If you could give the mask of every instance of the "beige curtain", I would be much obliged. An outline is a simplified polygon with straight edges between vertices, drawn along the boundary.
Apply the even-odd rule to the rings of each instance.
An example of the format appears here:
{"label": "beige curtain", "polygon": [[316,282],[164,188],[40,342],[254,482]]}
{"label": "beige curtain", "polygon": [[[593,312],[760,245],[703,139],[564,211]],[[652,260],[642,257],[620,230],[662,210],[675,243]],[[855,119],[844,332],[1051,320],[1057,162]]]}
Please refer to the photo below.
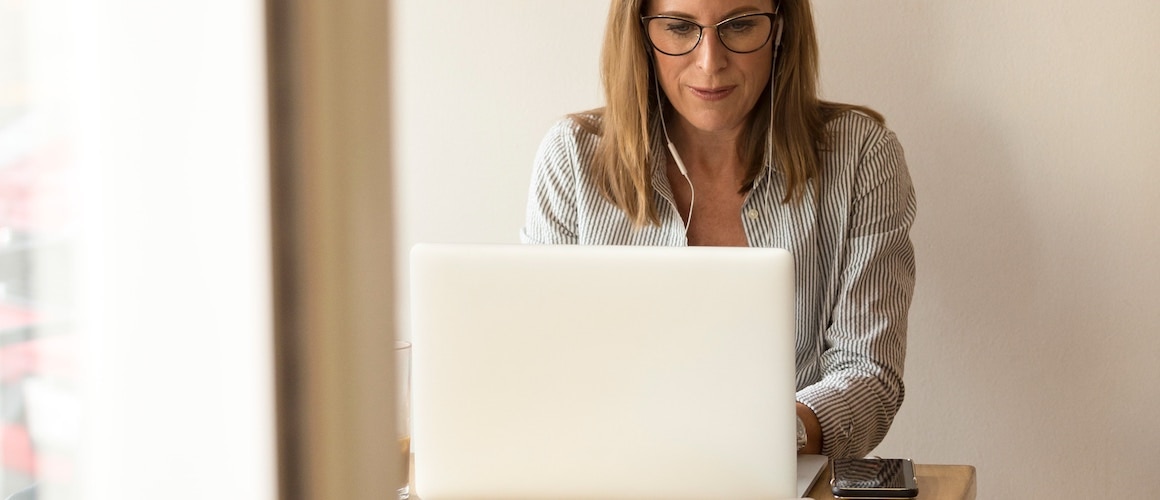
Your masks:
{"label": "beige curtain", "polygon": [[398,459],[393,412],[393,306],[391,186],[389,156],[388,2],[384,0],[267,0],[267,19],[270,102],[272,195],[280,499],[390,499],[397,484]]}

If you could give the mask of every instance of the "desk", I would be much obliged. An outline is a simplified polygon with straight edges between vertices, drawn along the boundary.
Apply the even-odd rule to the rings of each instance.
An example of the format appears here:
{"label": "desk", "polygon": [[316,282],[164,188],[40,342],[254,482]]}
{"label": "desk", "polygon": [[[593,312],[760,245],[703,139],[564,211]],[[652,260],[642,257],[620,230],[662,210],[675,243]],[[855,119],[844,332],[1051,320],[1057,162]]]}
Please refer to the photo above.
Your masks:
{"label": "desk", "polygon": [[[920,492],[918,500],[976,500],[976,474],[974,466],[960,465],[935,465],[915,464],[916,473]],[[827,467],[808,497],[817,500],[833,500],[829,484],[830,472]],[[414,485],[414,457],[412,454],[410,472],[410,483]],[[419,496],[412,494],[411,500],[420,500]]]}
{"label": "desk", "polygon": [[[974,466],[960,465],[935,465],[915,464],[915,469],[920,494],[917,500],[975,500],[976,494],[976,474]],[[809,497],[816,500],[834,500],[829,484],[830,472],[827,465],[827,469],[810,492]]]}

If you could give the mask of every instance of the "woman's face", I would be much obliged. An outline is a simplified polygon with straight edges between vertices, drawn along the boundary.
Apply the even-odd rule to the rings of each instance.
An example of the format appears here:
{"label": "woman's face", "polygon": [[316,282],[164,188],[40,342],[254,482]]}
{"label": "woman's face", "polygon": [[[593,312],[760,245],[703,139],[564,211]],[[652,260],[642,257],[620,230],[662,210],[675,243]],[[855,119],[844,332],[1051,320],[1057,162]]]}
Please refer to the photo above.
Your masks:
{"label": "woman's face", "polygon": [[[646,7],[645,16],[665,15],[690,20],[705,26],[700,41],[692,51],[684,55],[672,56],[653,50],[660,85],[674,108],[681,124],[704,132],[717,133],[739,133],[770,79],[773,45],[772,38],[756,51],[742,54],[734,52],[725,46],[712,26],[724,20],[751,13],[773,13],[773,0],[649,0]],[[651,21],[650,35],[658,43],[660,36],[678,37],[683,28],[663,20]],[[742,26],[730,27],[722,26],[721,30],[753,29]],[[696,37],[696,27],[692,27],[692,36]],[[668,24],[652,25],[662,21]],[[726,32],[725,37],[735,36]]]}

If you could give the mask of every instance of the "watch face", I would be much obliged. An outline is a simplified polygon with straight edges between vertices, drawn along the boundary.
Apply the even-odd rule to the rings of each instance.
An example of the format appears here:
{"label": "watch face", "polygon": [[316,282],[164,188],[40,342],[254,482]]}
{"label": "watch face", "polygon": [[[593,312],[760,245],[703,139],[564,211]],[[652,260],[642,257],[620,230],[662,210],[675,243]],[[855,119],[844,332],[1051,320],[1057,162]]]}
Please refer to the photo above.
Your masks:
{"label": "watch face", "polygon": [[803,449],[807,443],[807,436],[805,427],[803,422],[799,416],[796,421],[796,432],[797,450]]}

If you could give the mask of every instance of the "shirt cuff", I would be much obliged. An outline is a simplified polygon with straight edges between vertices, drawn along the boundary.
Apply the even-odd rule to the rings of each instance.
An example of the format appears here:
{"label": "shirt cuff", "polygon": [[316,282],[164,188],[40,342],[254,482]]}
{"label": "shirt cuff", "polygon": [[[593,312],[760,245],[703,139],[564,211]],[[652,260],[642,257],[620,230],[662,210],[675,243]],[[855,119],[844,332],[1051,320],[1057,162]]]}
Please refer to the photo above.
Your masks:
{"label": "shirt cuff", "polygon": [[819,384],[815,384],[796,392],[796,400],[811,409],[819,419],[822,435],[822,448],[821,453],[832,458],[839,458],[849,456],[852,435],[854,427],[852,413],[847,405],[843,396],[839,390]]}

